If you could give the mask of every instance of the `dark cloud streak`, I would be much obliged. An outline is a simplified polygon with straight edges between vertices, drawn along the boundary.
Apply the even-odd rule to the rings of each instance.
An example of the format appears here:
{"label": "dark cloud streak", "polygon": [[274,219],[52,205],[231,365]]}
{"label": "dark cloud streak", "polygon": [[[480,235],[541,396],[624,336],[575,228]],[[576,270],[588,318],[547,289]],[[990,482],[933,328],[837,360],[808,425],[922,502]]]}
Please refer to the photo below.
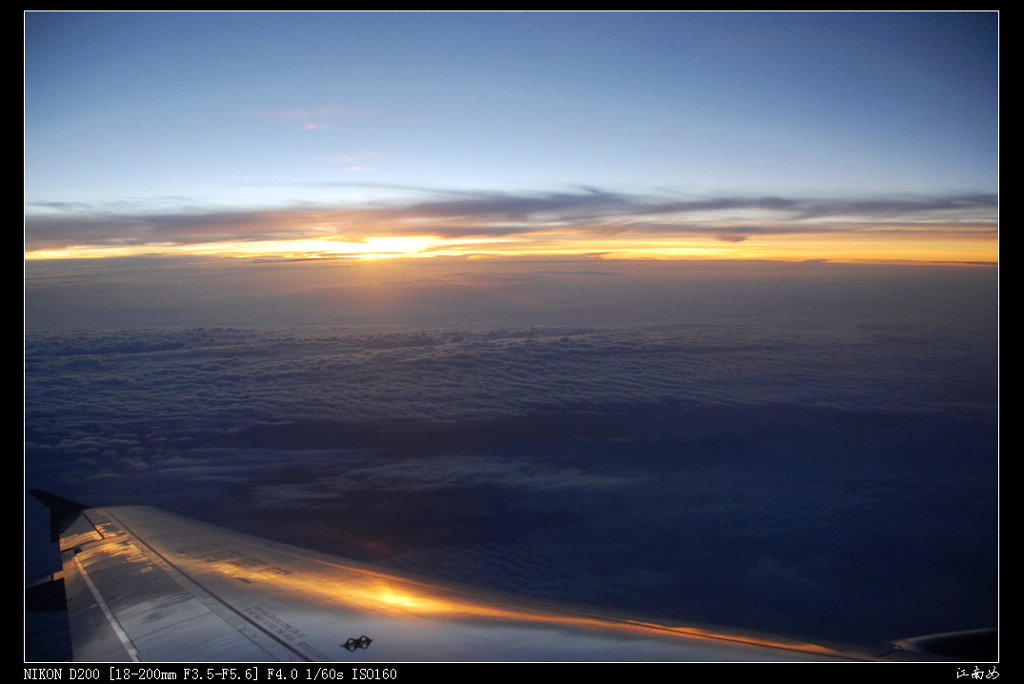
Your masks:
{"label": "dark cloud streak", "polygon": [[[88,212],[77,206],[66,212],[27,213],[26,222],[26,246],[27,250],[85,245],[199,244],[213,242],[344,236],[356,241],[367,235],[427,234],[447,238],[491,237],[551,232],[609,234],[655,229],[660,233],[720,235],[722,240],[738,240],[750,235],[875,230],[879,225],[911,223],[937,230],[957,231],[963,224],[995,234],[996,196],[983,194],[901,198],[826,199],[767,197],[722,197],[674,201],[587,189],[583,191],[539,194],[459,193],[457,197],[351,207],[299,206],[277,210],[191,211],[172,213]],[[758,212],[759,219],[737,218],[743,212]]]}

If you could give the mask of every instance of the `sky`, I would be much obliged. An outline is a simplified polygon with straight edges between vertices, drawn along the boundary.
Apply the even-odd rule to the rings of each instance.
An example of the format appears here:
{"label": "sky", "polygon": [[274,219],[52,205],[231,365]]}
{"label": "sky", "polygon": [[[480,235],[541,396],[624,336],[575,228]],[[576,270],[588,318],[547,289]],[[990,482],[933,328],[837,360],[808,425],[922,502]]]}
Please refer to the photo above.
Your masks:
{"label": "sky", "polygon": [[[27,12],[25,16],[24,160],[25,485],[93,504],[146,503],[239,530],[416,574],[621,611],[856,644],[995,625],[999,618],[998,12],[531,12],[125,13]],[[41,505],[26,500],[26,580],[56,569]],[[26,658],[67,659],[59,623],[26,616]]]}
{"label": "sky", "polygon": [[30,12],[25,15],[25,179],[27,259],[154,255],[199,258],[354,258],[398,255],[480,257],[535,255],[604,258],[733,258],[993,262],[997,259],[998,13],[988,12],[745,13],[687,12],[209,13]]}

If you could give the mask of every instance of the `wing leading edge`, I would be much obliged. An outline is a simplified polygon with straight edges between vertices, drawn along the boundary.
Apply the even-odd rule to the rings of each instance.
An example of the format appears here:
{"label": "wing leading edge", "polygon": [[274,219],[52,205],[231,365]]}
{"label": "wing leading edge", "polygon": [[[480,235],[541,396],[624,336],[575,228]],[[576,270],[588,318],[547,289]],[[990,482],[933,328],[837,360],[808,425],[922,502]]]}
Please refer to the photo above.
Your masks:
{"label": "wing leading edge", "polygon": [[413,662],[434,661],[693,661],[872,660],[872,655],[762,635],[601,615],[583,610],[553,606],[509,595],[405,577],[372,566],[234,532],[145,506],[94,508],[32,492],[51,508],[60,542],[74,661],[254,662],[279,661]]}

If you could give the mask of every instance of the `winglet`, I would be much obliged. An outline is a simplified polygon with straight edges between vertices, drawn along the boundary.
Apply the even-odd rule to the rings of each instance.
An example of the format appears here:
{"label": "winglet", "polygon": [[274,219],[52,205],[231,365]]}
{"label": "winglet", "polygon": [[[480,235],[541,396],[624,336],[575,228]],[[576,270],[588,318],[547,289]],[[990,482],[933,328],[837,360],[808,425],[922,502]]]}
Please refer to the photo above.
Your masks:
{"label": "winglet", "polygon": [[931,654],[964,660],[987,661],[998,661],[999,651],[998,628],[985,628],[922,636],[891,643],[898,649],[916,654]]}
{"label": "winglet", "polygon": [[90,507],[90,506],[38,489],[32,489],[28,492],[49,508],[50,514],[51,542],[59,541],[61,532],[66,526],[71,516]]}

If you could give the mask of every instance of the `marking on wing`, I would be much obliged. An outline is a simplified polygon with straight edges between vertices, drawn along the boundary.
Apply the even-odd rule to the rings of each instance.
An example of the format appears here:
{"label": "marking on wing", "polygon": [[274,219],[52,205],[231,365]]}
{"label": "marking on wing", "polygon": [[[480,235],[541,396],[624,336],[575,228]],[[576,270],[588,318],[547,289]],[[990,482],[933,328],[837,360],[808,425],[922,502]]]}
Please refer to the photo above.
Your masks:
{"label": "marking on wing", "polygon": [[73,559],[83,579],[93,596],[97,604],[101,609],[119,640],[121,642],[128,654],[134,662],[139,662],[139,655],[137,650],[131,640],[125,632],[94,584],[88,574],[85,568],[81,563],[77,555]]}

